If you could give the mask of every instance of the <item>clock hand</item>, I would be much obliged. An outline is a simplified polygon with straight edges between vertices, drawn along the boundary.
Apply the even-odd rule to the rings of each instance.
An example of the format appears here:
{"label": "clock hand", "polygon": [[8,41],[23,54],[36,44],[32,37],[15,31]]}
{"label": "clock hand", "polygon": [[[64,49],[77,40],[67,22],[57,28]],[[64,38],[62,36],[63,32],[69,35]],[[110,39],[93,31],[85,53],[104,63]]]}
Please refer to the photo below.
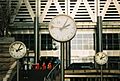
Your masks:
{"label": "clock hand", "polygon": [[54,26],[52,24],[51,29],[56,28],[60,28],[62,27]]}
{"label": "clock hand", "polygon": [[51,25],[51,29],[54,28],[59,28],[61,30],[71,25],[69,24],[63,27],[59,27],[55,26],[56,27],[52,26]]}
{"label": "clock hand", "polygon": [[[20,46],[21,47],[21,44],[19,45],[18,49],[15,51],[18,52],[19,50],[21,50]],[[23,49],[23,48],[22,49]]]}
{"label": "clock hand", "polygon": [[15,51],[17,52],[23,49],[24,48],[20,48]]}
{"label": "clock hand", "polygon": [[66,29],[69,25],[70,27],[70,24],[67,25],[62,28],[59,29],[61,30]]}
{"label": "clock hand", "polygon": [[22,44],[20,44],[18,48],[19,49],[20,48]]}
{"label": "clock hand", "polygon": [[22,50],[24,48],[21,48],[17,50]]}
{"label": "clock hand", "polygon": [[63,27],[65,28],[69,26],[71,25],[69,24],[65,26]]}
{"label": "clock hand", "polygon": [[67,18],[63,26],[64,27],[65,26],[68,20]]}
{"label": "clock hand", "polygon": [[100,60],[104,58],[105,56],[102,55],[102,58],[101,56]]}
{"label": "clock hand", "polygon": [[[68,26],[66,24],[68,20],[67,18],[65,22],[62,27],[62,28],[59,29],[62,30]],[[66,26],[65,27],[65,25],[66,25]]]}

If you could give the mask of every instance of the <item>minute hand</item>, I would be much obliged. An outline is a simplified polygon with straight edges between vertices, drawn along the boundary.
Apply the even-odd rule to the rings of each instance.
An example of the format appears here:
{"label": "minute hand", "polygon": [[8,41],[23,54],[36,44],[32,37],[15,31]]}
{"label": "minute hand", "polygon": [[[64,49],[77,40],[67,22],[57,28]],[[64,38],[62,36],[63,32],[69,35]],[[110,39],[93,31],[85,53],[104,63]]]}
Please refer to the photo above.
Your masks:
{"label": "minute hand", "polygon": [[62,28],[59,29],[62,30],[66,27],[68,26],[65,26],[68,20],[67,18],[65,22],[62,27]]}
{"label": "minute hand", "polygon": [[99,59],[102,59],[106,56],[103,56]]}
{"label": "minute hand", "polygon": [[21,43],[16,51],[17,52],[20,50],[24,49],[22,48],[21,47]]}

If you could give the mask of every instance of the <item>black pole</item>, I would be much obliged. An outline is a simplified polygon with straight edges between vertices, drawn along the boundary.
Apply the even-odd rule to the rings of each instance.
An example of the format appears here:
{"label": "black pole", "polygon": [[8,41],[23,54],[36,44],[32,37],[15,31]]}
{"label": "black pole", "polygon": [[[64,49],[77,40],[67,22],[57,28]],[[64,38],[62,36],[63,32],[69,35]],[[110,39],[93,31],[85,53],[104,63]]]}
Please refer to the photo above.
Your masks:
{"label": "black pole", "polygon": [[35,40],[34,38],[35,43],[34,41],[35,47],[34,51],[35,53],[35,63],[38,63],[39,57],[39,52],[40,54],[39,47],[39,0],[36,0],[36,14],[34,18],[34,34],[35,38],[34,36]]}
{"label": "black pole", "polygon": [[35,56],[35,63],[38,63],[39,57],[39,17],[35,17],[34,20],[34,39],[35,43],[34,41],[35,45],[35,50],[34,48]]}
{"label": "black pole", "polygon": [[[103,51],[103,47],[102,38],[102,16],[97,16],[97,20],[96,33],[96,53],[101,52]],[[101,67],[100,66],[101,70],[101,81],[103,80],[103,76],[102,65],[100,65]],[[97,68],[98,68],[97,64],[95,64]]]}
{"label": "black pole", "polygon": [[17,61],[17,81],[19,81],[20,77],[18,76],[20,76],[19,71],[19,58]]}
{"label": "black pole", "polygon": [[61,54],[60,52],[61,56],[61,67],[60,65],[61,70],[60,77],[60,81],[64,81],[64,44],[66,44],[62,42],[61,45]]}
{"label": "black pole", "polygon": [[[96,31],[95,38],[96,36],[95,42],[96,40],[95,45],[95,49],[96,53],[101,52],[103,51],[103,47],[102,38],[102,16],[100,16],[100,0],[96,0],[96,10],[97,20]],[[100,68],[101,68],[101,81],[103,80],[103,77],[102,64]],[[97,67],[97,64],[95,62],[95,67]]]}
{"label": "black pole", "polygon": [[95,46],[96,50],[96,53],[101,52],[103,51],[102,40],[102,16],[97,16],[97,20],[96,33],[96,48]]}
{"label": "black pole", "polygon": [[70,65],[71,61],[71,42],[69,41],[67,42],[66,43],[66,68]]}

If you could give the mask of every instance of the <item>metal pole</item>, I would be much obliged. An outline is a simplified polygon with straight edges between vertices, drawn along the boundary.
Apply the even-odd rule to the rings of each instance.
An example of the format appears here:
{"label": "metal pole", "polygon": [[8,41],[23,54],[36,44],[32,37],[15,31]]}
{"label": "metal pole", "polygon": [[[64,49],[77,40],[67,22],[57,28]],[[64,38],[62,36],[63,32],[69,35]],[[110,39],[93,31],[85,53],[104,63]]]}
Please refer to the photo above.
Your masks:
{"label": "metal pole", "polygon": [[66,68],[70,65],[71,61],[71,42],[69,40],[66,44]]}
{"label": "metal pole", "polygon": [[[65,61],[66,59],[66,64],[65,68],[66,68],[70,65],[71,61],[71,41],[72,40],[66,42],[66,54],[65,52],[66,56],[65,54],[66,58]],[[69,5],[70,1],[71,0],[65,0],[66,2],[66,14],[69,15],[69,9],[70,3]]]}
{"label": "metal pole", "polygon": [[100,16],[100,12],[99,8],[100,10],[99,5],[99,0],[96,0],[96,11],[97,17],[96,15],[97,19],[96,32],[95,37],[96,37],[95,41],[96,41],[95,46],[96,50],[95,48],[96,52],[96,53],[101,52],[103,51],[102,40],[102,16]]}
{"label": "metal pole", "polygon": [[102,44],[102,16],[100,16],[100,12],[99,8],[100,10],[99,5],[100,1],[98,0],[96,0],[96,16],[97,20],[96,33],[96,53],[101,52],[103,51]]}
{"label": "metal pole", "polygon": [[102,16],[97,16],[97,20],[96,33],[96,53],[101,52],[103,51],[102,42]]}
{"label": "metal pole", "polygon": [[[96,0],[96,14],[97,20],[96,33],[96,53],[101,52],[103,51],[102,40],[102,16],[100,14],[100,0]],[[101,81],[103,80],[103,69],[102,71],[103,66],[101,65],[100,69],[101,67]]]}
{"label": "metal pole", "polygon": [[61,43],[61,73],[60,78],[61,80],[59,81],[64,81],[64,43]]}
{"label": "metal pole", "polygon": [[102,64],[101,67],[101,81],[103,81],[103,75]]}
{"label": "metal pole", "polygon": [[19,81],[19,58],[17,61],[17,81]]}
{"label": "metal pole", "polygon": [[35,63],[38,63],[39,55],[39,0],[36,0],[36,16],[34,20],[35,24],[34,22],[35,26],[34,28],[35,40]]}

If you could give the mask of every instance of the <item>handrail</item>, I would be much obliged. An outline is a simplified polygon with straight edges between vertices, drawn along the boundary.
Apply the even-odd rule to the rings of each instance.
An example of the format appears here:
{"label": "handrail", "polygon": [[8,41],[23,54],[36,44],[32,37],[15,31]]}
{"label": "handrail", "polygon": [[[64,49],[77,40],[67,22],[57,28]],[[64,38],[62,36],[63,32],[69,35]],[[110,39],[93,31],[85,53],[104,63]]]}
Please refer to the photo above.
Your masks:
{"label": "handrail", "polygon": [[7,71],[6,75],[3,79],[3,81],[8,81],[8,80],[10,77],[13,71],[13,70],[17,64],[16,60],[11,66],[9,70]]}
{"label": "handrail", "polygon": [[54,68],[49,72],[46,78],[47,80],[49,78],[51,74],[61,62],[59,60],[58,62]]}

